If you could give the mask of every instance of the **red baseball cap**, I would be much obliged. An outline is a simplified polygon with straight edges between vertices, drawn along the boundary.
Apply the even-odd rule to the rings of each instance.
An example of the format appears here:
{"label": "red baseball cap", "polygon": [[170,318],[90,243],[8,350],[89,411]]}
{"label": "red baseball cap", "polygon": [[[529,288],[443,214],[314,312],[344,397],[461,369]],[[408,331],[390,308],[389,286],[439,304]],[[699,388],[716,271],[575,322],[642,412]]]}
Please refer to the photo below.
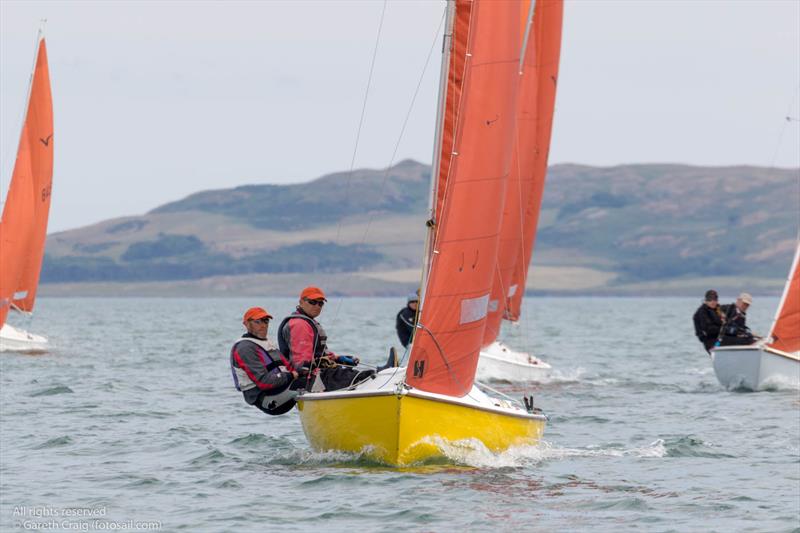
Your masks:
{"label": "red baseball cap", "polygon": [[300,299],[322,299],[323,301],[327,301],[324,292],[320,288],[312,286],[304,288],[300,295]]}
{"label": "red baseball cap", "polygon": [[272,319],[273,317],[264,309],[260,307],[252,307],[246,311],[243,318],[243,322],[250,320],[257,320],[265,318]]}

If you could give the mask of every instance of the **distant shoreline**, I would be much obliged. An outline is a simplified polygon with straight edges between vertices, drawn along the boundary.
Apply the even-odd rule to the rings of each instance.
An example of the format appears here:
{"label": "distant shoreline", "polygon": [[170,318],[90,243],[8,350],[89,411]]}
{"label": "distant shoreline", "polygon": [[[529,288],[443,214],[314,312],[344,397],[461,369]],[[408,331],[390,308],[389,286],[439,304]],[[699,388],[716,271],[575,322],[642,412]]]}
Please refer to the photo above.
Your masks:
{"label": "distant shoreline", "polygon": [[[417,288],[417,283],[405,281],[389,281],[381,278],[380,273],[358,272],[353,273],[319,274],[262,274],[239,276],[223,276],[181,281],[124,283],[115,282],[48,283],[39,286],[39,295],[45,297],[196,297],[242,297],[265,294],[276,297],[295,297],[305,285],[314,284],[324,287],[327,293],[334,297],[403,297]],[[532,297],[700,297],[708,288],[715,288],[725,299],[732,298],[744,290],[756,296],[781,296],[785,279],[773,279],[730,277],[671,279],[615,285],[577,286],[570,288],[562,277],[547,275],[549,271],[538,271],[533,268],[525,295]]]}

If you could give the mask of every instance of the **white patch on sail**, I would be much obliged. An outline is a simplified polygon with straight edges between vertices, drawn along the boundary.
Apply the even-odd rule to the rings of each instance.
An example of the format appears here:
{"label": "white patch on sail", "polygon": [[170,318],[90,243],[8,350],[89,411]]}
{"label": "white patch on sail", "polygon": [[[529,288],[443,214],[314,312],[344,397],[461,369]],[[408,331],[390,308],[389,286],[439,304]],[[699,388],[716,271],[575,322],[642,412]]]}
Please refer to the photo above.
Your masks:
{"label": "white patch on sail", "polygon": [[461,300],[461,309],[460,324],[465,324],[483,319],[487,316],[489,300],[490,295],[486,293],[486,295],[475,298]]}
{"label": "white patch on sail", "polygon": [[515,284],[511,286],[510,287],[508,293],[508,295],[507,295],[509,298],[514,296],[516,293],[519,285]]}
{"label": "white patch on sail", "polygon": [[27,296],[28,292],[29,291],[25,290],[23,291],[15,292],[12,299],[16,300],[23,299]]}

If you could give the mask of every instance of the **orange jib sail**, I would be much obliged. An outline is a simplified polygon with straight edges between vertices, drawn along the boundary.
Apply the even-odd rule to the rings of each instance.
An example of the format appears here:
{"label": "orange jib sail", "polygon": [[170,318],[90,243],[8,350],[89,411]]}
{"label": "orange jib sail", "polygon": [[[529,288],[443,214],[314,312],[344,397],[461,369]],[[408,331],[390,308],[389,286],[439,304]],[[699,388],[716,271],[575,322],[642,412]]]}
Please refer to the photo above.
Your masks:
{"label": "orange jib sail", "polygon": [[[563,14],[563,0],[538,0],[535,7],[534,28],[535,54],[525,55],[525,69],[536,72],[536,89],[528,88],[526,92],[530,94],[535,92],[535,105],[528,99],[522,100],[519,118],[519,160],[522,209],[522,246],[515,262],[514,273],[510,282],[507,315],[510,320],[517,320],[520,314],[528,273],[534,247],[547,170],[551,139],[560,57]],[[528,82],[523,75],[523,84]]]}
{"label": "orange jib sail", "polygon": [[800,352],[800,269],[798,269],[798,263],[800,259],[800,242],[795,254],[791,269],[770,335],[774,339],[769,346],[778,350],[791,353]]}
{"label": "orange jib sail", "polygon": [[[553,118],[560,52],[563,11],[563,0],[538,0],[535,4],[531,31],[525,47],[522,66],[519,76],[519,90],[514,150],[503,216],[503,222],[497,260],[497,266],[483,346],[489,346],[499,335],[502,319],[514,321],[518,320],[536,234],[545,181]],[[527,18],[528,2],[522,2],[523,14]]]}
{"label": "orange jib sail", "polygon": [[[431,392],[460,397],[468,393],[472,386],[483,336],[490,293],[494,275],[501,220],[510,163],[515,119],[520,37],[519,33],[520,17],[518,2],[457,1],[455,8],[453,47],[447,84],[458,83],[461,88],[454,105],[450,99],[454,93],[448,86],[442,139],[443,151],[450,145],[450,154],[442,159],[434,174],[439,176],[437,216],[428,276],[406,378],[411,386]],[[462,72],[451,72],[463,65]]]}
{"label": "orange jib sail", "polygon": [[5,322],[5,318],[11,305],[23,311],[32,311],[34,304],[44,252],[51,193],[53,165],[53,121],[51,92],[45,40],[41,38],[38,44],[37,57],[31,83],[27,108],[11,182],[0,224],[0,325]]}

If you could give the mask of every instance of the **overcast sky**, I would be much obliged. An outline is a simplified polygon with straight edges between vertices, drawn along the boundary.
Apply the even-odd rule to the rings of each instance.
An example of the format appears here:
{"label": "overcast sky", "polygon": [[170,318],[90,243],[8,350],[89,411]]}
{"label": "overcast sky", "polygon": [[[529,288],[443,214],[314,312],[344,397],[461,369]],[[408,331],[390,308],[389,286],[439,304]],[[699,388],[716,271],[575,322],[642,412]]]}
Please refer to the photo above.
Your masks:
{"label": "overcast sky", "polygon": [[[199,190],[248,184],[299,182],[350,168],[373,51],[384,5],[382,1],[122,2],[41,2],[0,0],[0,192],[5,196],[14,163],[39,19],[45,18],[54,102],[56,156],[50,231],[69,229],[113,217],[138,214]],[[798,167],[800,156],[800,1],[623,1],[575,0],[566,3],[562,57],[551,163],[571,162],[595,165],[660,162]],[[442,19],[444,1],[392,1],[387,4],[355,167],[384,168],[390,162],[418,82],[423,81],[395,158],[430,162],[440,61],[440,36],[426,70],[426,61]]]}

